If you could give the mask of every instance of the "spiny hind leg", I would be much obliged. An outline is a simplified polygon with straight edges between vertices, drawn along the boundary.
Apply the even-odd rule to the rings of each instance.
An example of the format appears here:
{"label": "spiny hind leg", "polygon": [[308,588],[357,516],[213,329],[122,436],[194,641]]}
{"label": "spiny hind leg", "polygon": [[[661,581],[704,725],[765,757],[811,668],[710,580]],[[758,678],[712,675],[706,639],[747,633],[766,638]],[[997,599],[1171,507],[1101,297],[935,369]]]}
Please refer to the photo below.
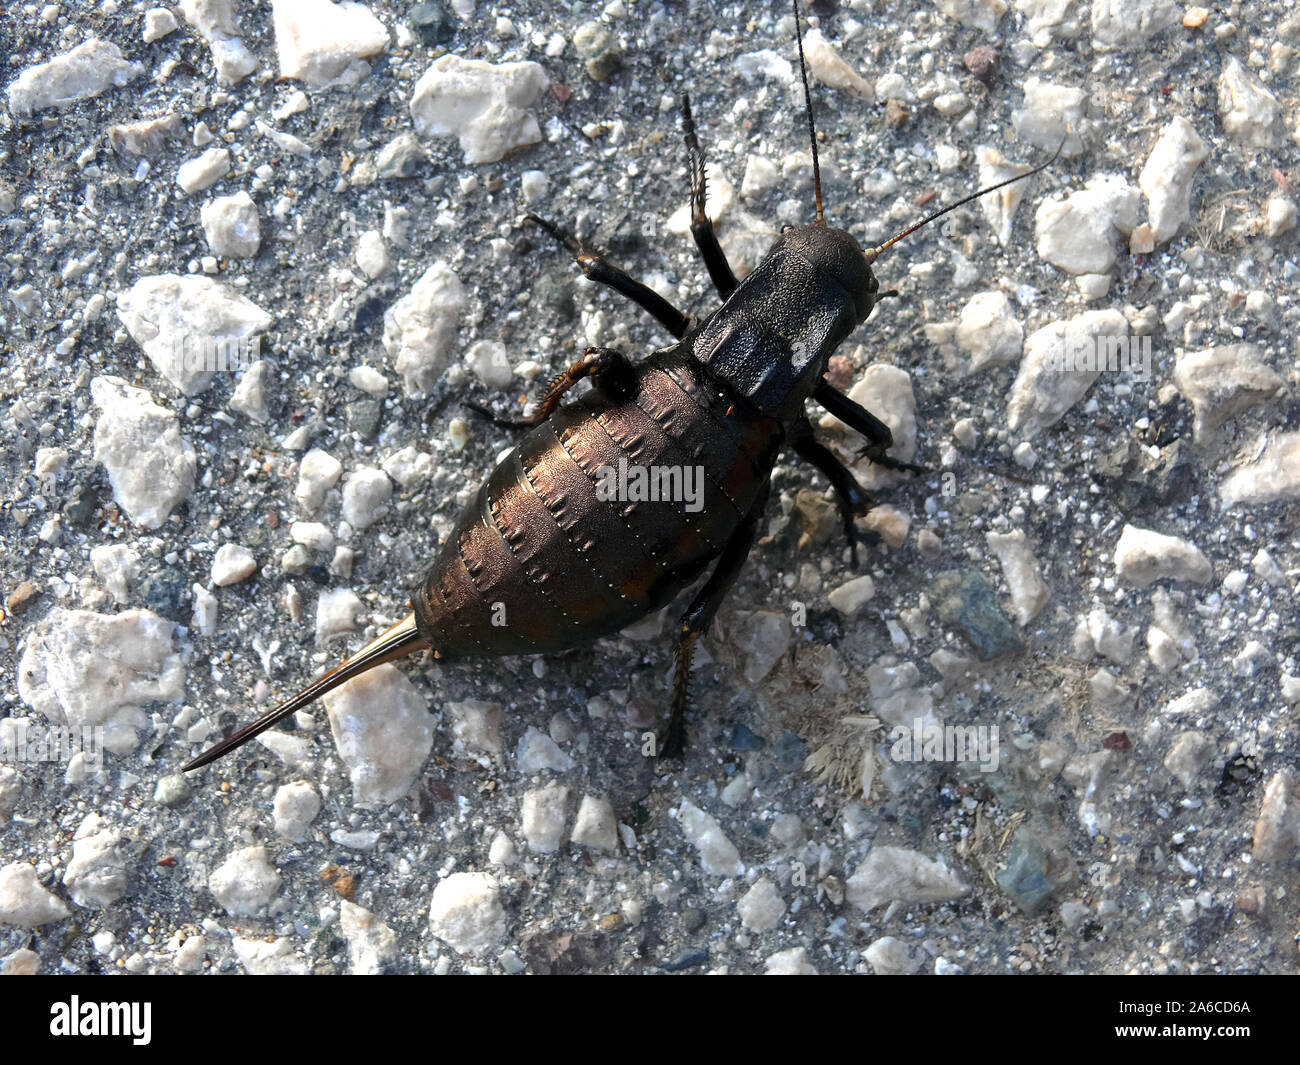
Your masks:
{"label": "spiny hind leg", "polygon": [[556,224],[529,212],[525,219],[541,228],[570,252],[585,275],[592,280],[606,285],[630,299],[656,319],[675,339],[681,339],[689,329],[690,319],[656,292],[607,260],[601,253],[587,248],[577,239]]}
{"label": "spiny hind leg", "polygon": [[719,243],[711,221],[706,212],[706,176],[703,152],[699,143],[688,95],[683,94],[682,107],[684,138],[687,149],[691,189],[691,232],[715,287],[724,300],[737,288],[738,282]]}
{"label": "spiny hind leg", "polygon": [[686,711],[688,703],[690,674],[696,640],[707,631],[735,580],[741,571],[756,539],[767,496],[765,491],[747,517],[725,546],[712,573],[682,616],[677,646],[672,699],[669,720],[657,748],[659,757],[679,757],[684,753],[686,736]]}
{"label": "spiny hind leg", "polygon": [[634,375],[635,371],[626,356],[612,348],[587,348],[582,357],[553,379],[538,401],[532,414],[517,418],[506,418],[498,416],[485,406],[469,400],[462,401],[464,406],[499,426],[509,428],[531,428],[546,420],[558,406],[565,393],[584,378],[590,377],[615,389],[621,389]]}
{"label": "spiny hind leg", "polygon": [[860,540],[854,518],[867,515],[873,505],[873,499],[858,483],[852,474],[831,451],[815,439],[811,425],[804,419],[794,426],[792,445],[797,454],[820,470],[829,480],[836,494],[845,533],[851,553],[852,567],[856,569],[859,563],[857,547]]}
{"label": "spiny hind leg", "polygon": [[868,446],[861,452],[873,462],[885,468],[920,473],[928,472],[926,467],[896,459],[886,453],[893,444],[892,432],[882,420],[836,389],[823,380],[813,392],[813,398],[830,413],[867,438]]}

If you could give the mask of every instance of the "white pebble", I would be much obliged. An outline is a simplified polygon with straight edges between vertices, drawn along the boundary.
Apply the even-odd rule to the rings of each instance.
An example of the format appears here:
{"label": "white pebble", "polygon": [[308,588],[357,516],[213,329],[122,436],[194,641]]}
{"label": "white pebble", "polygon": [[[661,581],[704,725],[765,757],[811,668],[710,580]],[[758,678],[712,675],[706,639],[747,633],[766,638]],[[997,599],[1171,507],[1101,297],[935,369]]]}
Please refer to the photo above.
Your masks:
{"label": "white pebble", "polygon": [[211,570],[212,580],[219,588],[237,583],[252,575],[257,569],[256,561],[251,551],[242,545],[227,543],[219,548],[214,557]]}

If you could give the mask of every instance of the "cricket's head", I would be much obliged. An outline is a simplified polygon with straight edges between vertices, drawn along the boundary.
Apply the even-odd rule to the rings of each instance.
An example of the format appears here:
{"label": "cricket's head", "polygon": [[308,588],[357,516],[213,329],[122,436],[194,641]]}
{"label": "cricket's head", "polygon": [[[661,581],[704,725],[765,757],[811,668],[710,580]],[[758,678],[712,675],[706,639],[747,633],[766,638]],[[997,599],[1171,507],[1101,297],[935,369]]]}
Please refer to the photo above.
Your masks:
{"label": "cricket's head", "polygon": [[845,230],[815,223],[810,225],[786,226],[775,245],[811,265],[818,275],[836,283],[851,298],[857,325],[866,320],[880,295],[878,281],[870,267],[876,256],[874,250],[864,250],[855,238]]}

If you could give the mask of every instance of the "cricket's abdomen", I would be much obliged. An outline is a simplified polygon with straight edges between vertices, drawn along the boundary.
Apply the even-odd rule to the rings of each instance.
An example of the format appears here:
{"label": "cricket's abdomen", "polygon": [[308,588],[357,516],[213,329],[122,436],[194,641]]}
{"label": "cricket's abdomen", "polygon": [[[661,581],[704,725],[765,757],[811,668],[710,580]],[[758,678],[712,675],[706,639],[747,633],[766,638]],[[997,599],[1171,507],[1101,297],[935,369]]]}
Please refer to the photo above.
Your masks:
{"label": "cricket's abdomen", "polygon": [[652,355],[639,364],[628,395],[613,395],[596,387],[530,431],[489,476],[457,522],[413,598],[420,631],[442,657],[554,652],[612,634],[667,603],[717,556],[762,493],[783,438],[780,424],[736,400],[690,359],[688,341]]}

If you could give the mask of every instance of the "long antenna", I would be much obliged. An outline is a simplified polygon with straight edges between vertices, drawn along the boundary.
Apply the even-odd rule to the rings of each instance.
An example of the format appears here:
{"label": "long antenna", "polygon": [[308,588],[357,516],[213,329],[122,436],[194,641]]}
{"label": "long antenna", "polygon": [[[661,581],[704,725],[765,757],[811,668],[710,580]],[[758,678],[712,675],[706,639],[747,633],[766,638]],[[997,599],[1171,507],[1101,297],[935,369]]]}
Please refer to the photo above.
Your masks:
{"label": "long antenna", "polygon": [[825,225],[823,207],[817,142],[812,102],[808,79],[801,33],[798,0],[792,0],[796,31],[801,75],[805,98],[811,145],[816,203],[816,216],[814,224]]}
{"label": "long antenna", "polygon": [[901,232],[876,248],[867,250],[866,255],[872,263],[880,253],[907,236],[933,221],[952,211],[973,201],[986,194],[1034,175],[1044,170],[1058,158],[1065,143],[1064,137],[1052,156],[1042,163],[1025,172],[975,192],[936,212]]}

